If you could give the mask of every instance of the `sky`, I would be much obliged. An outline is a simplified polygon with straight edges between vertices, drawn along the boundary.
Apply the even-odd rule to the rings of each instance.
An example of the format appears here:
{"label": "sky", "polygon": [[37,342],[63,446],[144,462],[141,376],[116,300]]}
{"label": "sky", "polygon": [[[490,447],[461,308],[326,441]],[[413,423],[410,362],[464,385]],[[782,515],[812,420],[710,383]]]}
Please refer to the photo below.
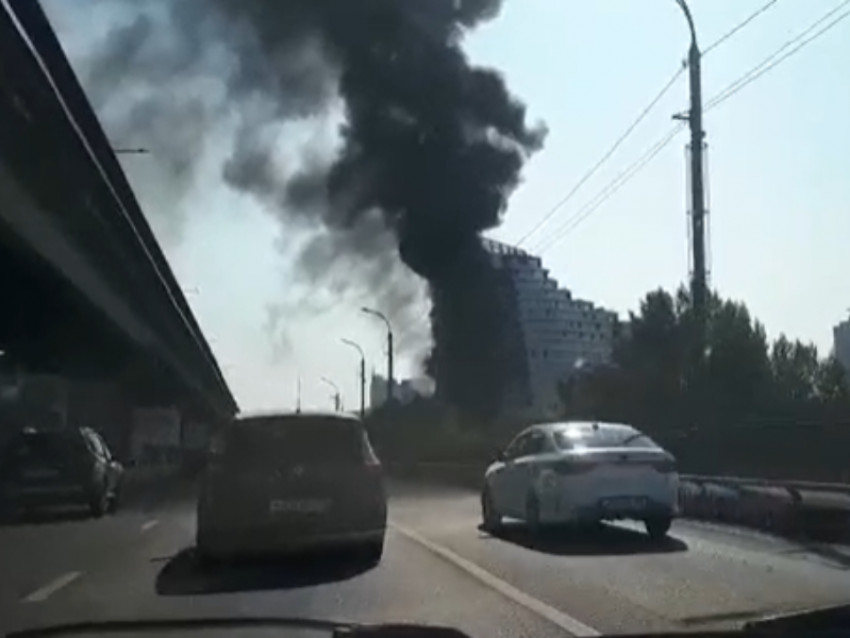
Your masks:
{"label": "sky", "polygon": [[[841,281],[850,270],[850,253],[842,250],[850,237],[850,82],[850,22],[849,18],[706,114],[711,286],[724,296],[745,302],[773,339],[781,333],[816,344],[825,355],[831,347],[833,325],[847,317],[850,303]],[[330,408],[333,383],[340,389],[346,408],[357,408],[359,355],[340,339],[354,339],[365,351],[368,370],[385,371],[384,325],[359,310],[371,302],[367,292],[324,304],[321,313],[306,311],[310,297],[294,284],[290,242],[297,230],[284,228],[255,202],[228,190],[211,160],[175,212],[152,189],[150,176],[156,165],[156,147],[146,156],[122,156],[122,163],[242,409],[294,408],[300,379],[302,407]],[[504,223],[491,237],[517,244],[579,182],[681,67],[690,41],[686,22],[674,0],[507,0],[499,17],[467,37],[465,49],[475,62],[502,70],[509,86],[550,129],[544,148],[525,166],[523,183],[510,200]],[[577,296],[626,315],[651,288],[675,288],[688,279],[686,134],[682,132],[649,163],[577,226],[565,233],[575,215],[676,125],[671,116],[688,108],[687,72],[682,75],[612,157],[522,247],[541,254],[550,274]],[[706,102],[841,2],[837,0],[781,0],[703,58],[703,92]],[[72,61],[81,64],[114,15],[85,11],[86,1],[51,1],[46,6]],[[700,43],[703,50],[764,4],[765,0],[690,0]],[[428,330],[423,311],[396,327],[401,336],[397,372],[415,375]],[[279,304],[286,308],[271,325],[269,308]]]}

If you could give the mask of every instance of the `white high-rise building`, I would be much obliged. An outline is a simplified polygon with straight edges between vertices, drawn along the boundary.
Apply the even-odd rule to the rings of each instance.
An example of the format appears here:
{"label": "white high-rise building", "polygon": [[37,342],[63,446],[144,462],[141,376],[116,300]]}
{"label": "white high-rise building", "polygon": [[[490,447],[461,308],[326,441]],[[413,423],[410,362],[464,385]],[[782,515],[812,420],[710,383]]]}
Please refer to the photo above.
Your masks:
{"label": "white high-rise building", "polygon": [[485,246],[491,254],[494,266],[507,277],[513,298],[515,315],[524,351],[525,369],[522,382],[518,381],[505,399],[502,410],[535,418],[557,415],[563,407],[558,390],[560,385],[578,370],[610,362],[617,321],[617,313],[595,306],[592,302],[574,299],[570,291],[559,286],[542,265],[541,259],[521,249],[491,240],[485,240]]}

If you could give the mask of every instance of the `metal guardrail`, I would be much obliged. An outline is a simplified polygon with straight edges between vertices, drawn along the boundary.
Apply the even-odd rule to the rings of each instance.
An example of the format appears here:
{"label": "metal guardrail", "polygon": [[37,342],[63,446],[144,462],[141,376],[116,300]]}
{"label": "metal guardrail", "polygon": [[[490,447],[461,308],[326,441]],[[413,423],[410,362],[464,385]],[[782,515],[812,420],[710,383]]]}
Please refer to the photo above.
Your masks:
{"label": "metal guardrail", "polygon": [[[839,542],[850,542],[850,484],[775,480],[771,479],[680,474],[679,506],[681,515],[685,518],[725,523],[794,537],[801,536]],[[391,462],[386,465],[391,472],[414,472],[420,478],[432,478],[469,487],[478,487],[482,482],[485,465],[476,463],[435,463]]]}
{"label": "metal guardrail", "polygon": [[804,503],[805,494],[829,494],[847,496],[847,507],[850,511],[850,484],[772,479],[681,474],[679,480],[702,487],[713,485],[739,490],[756,489],[768,490],[773,489],[780,489],[786,492],[793,503],[798,504]]}
{"label": "metal guardrail", "polygon": [[[708,486],[713,485],[735,489],[752,488],[774,489],[778,488],[786,491],[792,500],[799,502],[803,500],[803,494],[808,492],[846,495],[850,498],[850,483],[836,483],[775,479],[723,476],[701,475],[683,473],[679,475],[682,482]],[[449,470],[480,471],[482,476],[487,464],[469,463],[423,462],[408,463],[402,462],[389,462],[389,466],[417,465],[424,468],[429,467],[436,469],[440,468]],[[848,508],[850,508],[850,499],[848,499]]]}

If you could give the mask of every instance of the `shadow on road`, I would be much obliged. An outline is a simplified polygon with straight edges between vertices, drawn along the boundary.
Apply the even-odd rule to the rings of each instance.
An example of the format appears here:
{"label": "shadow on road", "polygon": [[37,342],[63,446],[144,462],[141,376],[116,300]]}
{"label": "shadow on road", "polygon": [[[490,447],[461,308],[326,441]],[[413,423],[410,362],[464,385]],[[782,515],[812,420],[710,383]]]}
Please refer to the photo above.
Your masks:
{"label": "shadow on road", "polygon": [[[525,525],[508,523],[503,525],[499,531],[490,536],[539,552],[565,556],[592,556],[642,554],[660,554],[687,551],[688,547],[684,541],[671,536],[659,541],[652,541],[645,533],[613,525],[601,524],[588,529],[580,529],[556,527],[544,529],[537,534],[532,534]],[[482,532],[487,532],[479,527]]]}
{"label": "shadow on road", "polygon": [[841,548],[833,546],[811,542],[800,543],[793,549],[786,552],[789,555],[803,555],[810,554],[816,556],[832,565],[833,567],[844,570],[850,570],[850,552],[845,548]]}
{"label": "shadow on road", "polygon": [[329,552],[300,555],[277,559],[266,558],[233,560],[210,565],[201,563],[195,554],[194,547],[182,551],[168,561],[159,572],[155,585],[157,594],[161,596],[182,596],[304,588],[348,580],[366,572],[375,567],[374,563],[345,552]]}

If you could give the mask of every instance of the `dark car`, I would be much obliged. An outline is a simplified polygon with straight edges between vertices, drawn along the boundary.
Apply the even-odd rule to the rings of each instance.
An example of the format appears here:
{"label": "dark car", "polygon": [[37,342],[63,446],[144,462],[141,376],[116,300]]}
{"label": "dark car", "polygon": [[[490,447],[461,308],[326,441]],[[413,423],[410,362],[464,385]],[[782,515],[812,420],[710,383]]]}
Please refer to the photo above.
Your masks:
{"label": "dark car", "polygon": [[44,430],[25,429],[13,436],[0,454],[0,506],[7,512],[29,512],[36,509],[70,506],[86,506],[94,516],[100,516],[116,507],[123,468],[111,455],[101,436],[90,428],[72,428]]}
{"label": "dark car", "polygon": [[373,450],[363,425],[358,418],[341,414],[282,413],[241,418],[235,421],[213,445],[202,485],[197,514],[197,553],[204,562],[251,554],[264,554],[330,547],[353,548],[365,559],[377,563],[382,557],[387,518],[387,500],[381,465]]}

